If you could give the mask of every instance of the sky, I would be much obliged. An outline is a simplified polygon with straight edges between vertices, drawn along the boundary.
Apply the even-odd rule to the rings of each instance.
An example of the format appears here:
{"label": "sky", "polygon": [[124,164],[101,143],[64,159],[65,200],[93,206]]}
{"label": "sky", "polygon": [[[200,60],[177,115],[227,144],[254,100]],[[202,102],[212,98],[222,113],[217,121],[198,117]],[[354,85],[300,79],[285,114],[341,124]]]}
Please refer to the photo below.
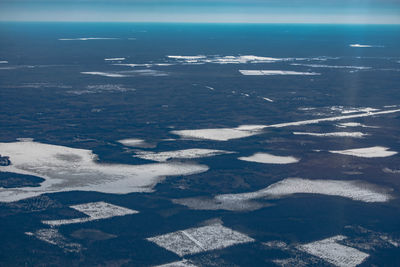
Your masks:
{"label": "sky", "polygon": [[176,22],[225,23],[316,23],[339,24],[400,24],[400,0],[229,0],[212,1],[208,0],[0,0],[0,21],[60,21],[83,22]]}

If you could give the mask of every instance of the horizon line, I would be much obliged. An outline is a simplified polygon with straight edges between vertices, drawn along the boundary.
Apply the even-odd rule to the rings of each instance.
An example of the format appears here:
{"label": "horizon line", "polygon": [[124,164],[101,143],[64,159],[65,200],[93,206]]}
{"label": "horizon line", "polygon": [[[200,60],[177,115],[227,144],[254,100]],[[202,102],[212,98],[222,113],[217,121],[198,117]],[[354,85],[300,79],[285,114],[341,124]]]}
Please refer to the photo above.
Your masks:
{"label": "horizon line", "polygon": [[354,22],[250,22],[242,21],[244,22],[230,21],[225,22],[221,21],[123,21],[125,20],[117,21],[113,20],[107,21],[100,21],[95,20],[91,21],[65,20],[1,20],[0,18],[0,23],[138,23],[163,24],[245,24],[249,25],[253,24],[262,25],[270,24],[281,25],[334,25],[356,25],[363,26],[361,25],[378,26],[400,26],[400,22],[398,23],[376,23]]}

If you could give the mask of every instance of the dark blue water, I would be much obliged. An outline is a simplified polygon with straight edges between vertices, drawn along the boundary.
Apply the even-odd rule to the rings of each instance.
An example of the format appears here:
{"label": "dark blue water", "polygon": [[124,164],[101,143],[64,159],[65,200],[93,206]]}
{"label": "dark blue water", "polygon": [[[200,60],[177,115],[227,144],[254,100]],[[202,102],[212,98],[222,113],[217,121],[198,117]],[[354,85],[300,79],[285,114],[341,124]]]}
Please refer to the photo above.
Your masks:
{"label": "dark blue water", "polygon": [[[92,150],[99,156],[99,162],[134,164],[146,164],[150,161],[133,158],[134,151],[128,151],[116,141],[125,138],[142,138],[156,147],[142,149],[156,152],[192,148],[207,148],[234,151],[239,153],[193,160],[211,167],[207,172],[189,176],[170,177],[155,186],[153,193],[107,194],[96,192],[67,192],[46,195],[49,206],[34,208],[30,199],[0,204],[0,264],[4,266],[151,266],[181,260],[179,256],[150,242],[146,238],[202,225],[207,220],[219,220],[225,226],[251,236],[256,242],[188,256],[197,266],[272,266],[276,259],[296,258],[308,265],[330,265],[327,261],[296,250],[295,246],[342,234],[355,242],[346,244],[370,255],[361,265],[366,266],[400,266],[400,248],[381,239],[385,234],[393,240],[400,239],[399,154],[381,158],[360,158],[315,151],[339,150],[349,148],[383,146],[400,153],[400,112],[351,120],[377,128],[356,128],[369,136],[364,138],[322,137],[293,135],[293,131],[319,133],[346,131],[335,126],[338,122],[328,122],[297,127],[270,129],[262,134],[228,141],[192,140],[166,141],[162,139],[177,138],[170,130],[236,127],[245,124],[269,124],[343,115],[332,107],[340,106],[344,109],[367,107],[383,110],[400,108],[400,26],[185,24],[73,23],[0,23],[0,61],[9,61],[0,65],[0,142],[13,142],[22,137],[31,138],[38,142]],[[199,197],[211,198],[217,194],[252,192],[288,177],[300,177],[314,179],[357,180],[390,189],[393,199],[383,203],[367,203],[334,196],[304,194],[268,201],[270,205],[254,211],[196,210],[170,202],[176,198]],[[24,234],[44,227],[40,220],[74,217],[69,205],[102,201],[140,211],[137,215],[63,226],[58,229],[66,238],[82,245],[83,250],[74,253]],[[248,55],[286,59],[271,63],[218,64],[214,63],[194,64],[168,58],[169,55],[218,57]],[[248,156],[258,152],[295,156],[301,158],[300,163],[287,165],[263,164],[236,160],[240,156]],[[38,186],[42,178],[4,173],[0,177],[2,187]],[[319,72],[318,76],[246,76],[239,73],[243,70],[281,70],[303,72]],[[107,238],[79,235],[82,229],[99,230],[114,237]],[[124,57],[122,63],[154,65],[132,67],[117,65],[103,59]],[[267,248],[264,243],[277,240],[287,243],[290,249]],[[81,72],[101,72],[119,74],[125,77],[108,77],[85,74]],[[80,40],[61,40],[87,37],[116,39]],[[354,68],[313,67],[309,65],[349,66]],[[367,44],[368,48],[352,48],[349,44]],[[265,101],[262,97],[272,98],[274,102]],[[362,244],[376,244],[368,248]],[[361,70],[353,67],[369,67]],[[163,66],[153,64],[173,64]]]}

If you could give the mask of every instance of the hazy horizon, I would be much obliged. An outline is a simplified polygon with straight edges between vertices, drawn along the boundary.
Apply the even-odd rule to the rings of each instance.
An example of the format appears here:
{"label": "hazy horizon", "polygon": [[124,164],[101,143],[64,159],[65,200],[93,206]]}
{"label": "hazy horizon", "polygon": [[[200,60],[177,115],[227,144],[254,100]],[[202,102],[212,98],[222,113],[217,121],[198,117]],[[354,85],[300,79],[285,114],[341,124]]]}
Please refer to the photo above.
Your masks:
{"label": "hazy horizon", "polygon": [[330,24],[400,24],[400,2],[391,0],[380,1],[376,0],[368,0],[364,1],[356,0],[321,1],[309,0],[287,0],[279,1],[273,0],[229,1],[225,0],[213,1],[207,1],[191,0],[187,1],[175,0],[171,1],[153,0],[146,1],[140,0],[119,0],[115,1],[105,0],[73,0],[69,1],[59,0],[52,1],[48,0],[0,0],[0,21],[53,22],[140,22],[203,23],[269,23]]}

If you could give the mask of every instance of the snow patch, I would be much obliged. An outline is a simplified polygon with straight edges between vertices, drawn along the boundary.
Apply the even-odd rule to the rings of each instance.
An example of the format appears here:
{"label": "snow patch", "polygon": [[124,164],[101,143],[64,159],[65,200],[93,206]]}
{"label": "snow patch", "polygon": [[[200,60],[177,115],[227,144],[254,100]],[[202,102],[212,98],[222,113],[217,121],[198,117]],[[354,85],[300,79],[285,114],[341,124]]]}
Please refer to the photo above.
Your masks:
{"label": "snow patch", "polygon": [[341,111],[342,114],[347,114],[361,112],[371,112],[380,110],[378,109],[368,107],[366,108],[355,108],[344,110]]}
{"label": "snow patch", "polygon": [[285,197],[289,197],[295,194],[315,194],[342,197],[356,201],[360,201],[368,203],[383,202],[389,201],[392,197],[388,190],[371,184],[359,181],[323,180],[314,180],[299,178],[287,178],[263,189],[253,192],[233,194],[226,194],[218,195],[212,198],[199,197],[195,198],[177,199],[173,200],[174,203],[186,206],[192,209],[201,210],[231,210],[235,211],[250,210],[254,210],[259,209],[268,205],[263,204],[253,201],[259,199],[277,199]]}
{"label": "snow patch", "polygon": [[294,194],[319,194],[333,196],[338,196],[351,199],[351,200],[367,202],[385,202],[389,201],[391,197],[386,193],[376,187],[370,186],[366,183],[362,183],[358,181],[325,180],[314,180],[299,178],[288,178],[271,185],[264,189],[257,191],[248,193],[236,194],[228,194],[216,196],[216,199],[221,201],[230,200],[245,200],[261,198],[268,198],[272,199],[290,196]]}
{"label": "snow patch", "polygon": [[240,129],[242,128],[238,127],[236,128],[229,128],[209,129],[187,130],[179,130],[171,131],[172,134],[178,135],[183,138],[190,139],[202,139],[218,141],[227,141],[233,139],[248,137],[254,135],[259,134],[258,128],[257,130]]}
{"label": "snow patch", "polygon": [[107,77],[112,77],[116,78],[127,77],[126,75],[119,74],[119,73],[103,72],[81,72],[81,74],[90,75],[97,75]]}
{"label": "snow patch", "polygon": [[10,202],[36,196],[47,193],[53,193],[77,190],[102,192],[106,193],[123,194],[135,192],[151,192],[153,186],[166,176],[187,175],[208,171],[208,166],[190,163],[163,163],[138,165],[118,164],[104,164],[96,162],[97,156],[89,150],[73,148],[28,141],[22,142],[0,143],[0,154],[9,156],[12,163],[12,165],[0,167],[0,171],[17,173],[37,176],[45,179],[39,187],[0,188],[0,202]]}
{"label": "snow patch", "polygon": [[116,64],[111,64],[115,66],[120,66],[135,67],[148,67],[148,68],[153,66],[153,64],[141,64],[125,63],[120,63]]}
{"label": "snow patch", "polygon": [[257,56],[252,55],[230,56],[220,56],[216,55],[210,56],[205,56],[201,55],[199,56],[167,56],[168,58],[176,60],[186,64],[203,64],[207,63],[216,64],[236,64],[259,63],[272,63],[274,62],[288,60],[288,59]]}
{"label": "snow patch", "polygon": [[64,41],[80,41],[97,40],[116,40],[120,38],[113,38],[97,37],[85,37],[81,38],[62,38],[57,40]]}
{"label": "snow patch", "polygon": [[358,44],[351,44],[348,46],[355,48],[370,48],[375,47],[375,48],[379,47],[380,48],[385,47],[381,45],[374,45],[360,44],[356,43]]}
{"label": "snow patch", "polygon": [[136,89],[132,88],[128,88],[122,85],[118,84],[101,84],[99,85],[89,85],[85,87],[87,88],[80,90],[71,90],[67,91],[67,93],[77,95],[91,94],[102,93],[113,93],[117,92],[122,93],[120,92],[136,91]]}
{"label": "snow patch", "polygon": [[52,228],[50,229],[40,229],[33,233],[31,232],[26,232],[25,234],[29,236],[33,236],[40,240],[53,245],[57,246],[61,248],[66,252],[79,252],[82,248],[80,244],[71,242],[61,234],[59,233],[58,229],[54,229]]}
{"label": "snow patch", "polygon": [[69,207],[83,213],[89,217],[69,219],[57,220],[47,220],[41,222],[51,226],[56,226],[68,224],[81,223],[97,220],[110,218],[118,216],[122,216],[139,213],[138,211],[114,205],[105,202],[99,201],[101,202],[95,202],[75,205]]}
{"label": "snow patch", "polygon": [[272,164],[286,164],[295,163],[299,162],[299,159],[291,156],[276,156],[271,154],[265,153],[255,153],[254,155],[247,157],[240,157],[237,159],[244,161],[255,162],[259,163]]}
{"label": "snow patch", "polygon": [[192,261],[186,260],[181,260],[183,261],[178,261],[170,263],[154,266],[157,267],[199,267],[191,262]]}
{"label": "snow patch", "polygon": [[122,57],[120,58],[106,58],[103,60],[108,61],[123,61],[127,58]]}
{"label": "snow patch", "polygon": [[361,138],[368,135],[360,132],[337,132],[323,133],[319,133],[301,132],[293,132],[294,135],[305,135],[323,137],[346,137]]}
{"label": "snow patch", "polygon": [[223,154],[230,154],[235,152],[228,151],[208,149],[186,149],[182,150],[170,151],[161,152],[155,153],[157,152],[143,151],[138,152],[133,156],[138,158],[160,162],[165,162],[171,159],[192,159],[197,158],[210,157]]}
{"label": "snow patch", "polygon": [[262,97],[263,99],[269,102],[275,102],[271,99],[266,97]]}
{"label": "snow patch", "polygon": [[382,169],[383,172],[391,174],[400,174],[400,169],[391,169],[386,167]]}
{"label": "snow patch", "polygon": [[202,55],[192,56],[185,56],[175,55],[166,56],[169,58],[174,59],[190,60],[201,59],[205,58],[207,57]]}
{"label": "snow patch", "polygon": [[147,144],[145,140],[141,139],[130,138],[126,139],[122,139],[117,141],[118,142],[125,146],[132,147],[147,147],[150,145],[148,144]]}
{"label": "snow patch", "polygon": [[220,224],[214,224],[197,228],[192,228],[150,238],[147,238],[147,240],[155,243],[159,246],[164,248],[182,257],[186,255],[194,254],[212,250],[221,249],[238,244],[245,243],[254,242],[254,240],[248,236],[223,226]]}
{"label": "snow patch", "polygon": [[369,257],[369,254],[365,253],[354,248],[343,245],[337,242],[343,240],[347,238],[347,237],[340,235],[333,237],[298,246],[298,249],[305,252],[322,259],[336,266],[343,267],[354,267],[362,263],[365,259]]}
{"label": "snow patch", "polygon": [[307,75],[305,76],[314,75],[320,75],[320,73],[312,72],[301,72],[293,71],[275,70],[239,70],[240,73],[244,75],[258,76],[263,75],[269,76],[272,75]]}
{"label": "snow patch", "polygon": [[354,157],[370,158],[387,157],[392,156],[398,153],[399,152],[393,151],[389,151],[389,148],[379,146],[375,146],[375,147],[362,148],[343,150],[336,150],[329,151],[329,152],[338,154],[356,156]]}
{"label": "snow patch", "polygon": [[348,69],[363,70],[367,70],[371,69],[371,67],[357,66],[343,66],[333,65],[315,64],[307,64],[293,63],[289,65],[298,66],[302,66],[314,68],[325,68],[342,69]]}
{"label": "snow patch", "polygon": [[207,129],[185,130],[179,130],[171,131],[172,134],[175,134],[188,139],[202,139],[218,141],[227,141],[233,139],[238,139],[260,134],[264,131],[261,131],[268,128],[278,128],[294,126],[299,126],[311,124],[316,124],[321,122],[332,121],[336,121],[350,119],[388,114],[400,112],[400,109],[396,109],[394,110],[388,110],[373,112],[368,112],[359,114],[355,114],[340,116],[331,117],[316,119],[306,120],[293,122],[281,123],[269,125],[249,125],[241,126],[234,128],[217,128]]}
{"label": "snow patch", "polygon": [[346,123],[341,123],[336,125],[336,126],[342,128],[351,127],[355,127],[372,128],[379,128],[375,126],[368,126],[360,123],[354,122],[348,122]]}

